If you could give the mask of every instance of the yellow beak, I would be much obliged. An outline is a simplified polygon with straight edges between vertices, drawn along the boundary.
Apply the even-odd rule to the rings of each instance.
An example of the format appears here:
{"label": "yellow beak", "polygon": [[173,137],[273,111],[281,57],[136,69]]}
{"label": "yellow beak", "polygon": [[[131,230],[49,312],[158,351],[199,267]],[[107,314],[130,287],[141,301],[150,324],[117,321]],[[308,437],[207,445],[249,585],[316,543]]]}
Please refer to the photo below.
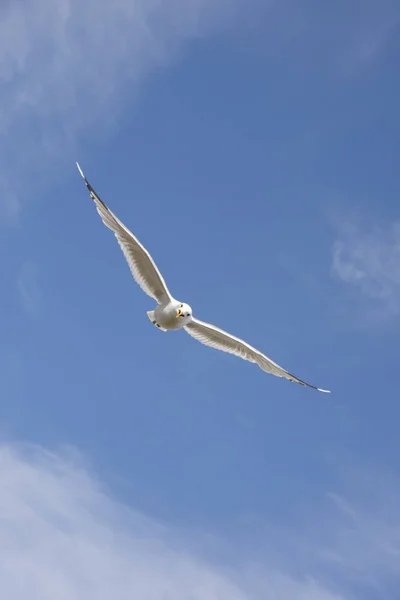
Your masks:
{"label": "yellow beak", "polygon": [[181,316],[183,316],[183,314],[181,310],[179,309],[178,309],[176,317],[177,318]]}

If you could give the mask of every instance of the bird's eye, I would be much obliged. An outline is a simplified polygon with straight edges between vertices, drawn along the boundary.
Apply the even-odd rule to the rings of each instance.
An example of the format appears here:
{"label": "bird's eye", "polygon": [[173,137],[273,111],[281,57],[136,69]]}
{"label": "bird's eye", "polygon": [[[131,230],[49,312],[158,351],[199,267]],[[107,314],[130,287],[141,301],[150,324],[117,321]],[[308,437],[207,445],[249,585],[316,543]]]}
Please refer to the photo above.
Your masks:
{"label": "bird's eye", "polygon": [[187,317],[190,316],[190,313],[187,313],[186,317],[187,315]]}
{"label": "bird's eye", "polygon": [[183,305],[183,304],[180,305],[182,309]]}

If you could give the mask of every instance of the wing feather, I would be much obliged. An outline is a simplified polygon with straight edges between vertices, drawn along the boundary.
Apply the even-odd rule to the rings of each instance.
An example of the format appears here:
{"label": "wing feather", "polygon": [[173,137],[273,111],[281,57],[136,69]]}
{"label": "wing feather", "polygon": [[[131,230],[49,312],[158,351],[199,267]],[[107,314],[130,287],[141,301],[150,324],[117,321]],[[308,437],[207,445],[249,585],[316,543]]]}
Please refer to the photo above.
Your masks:
{"label": "wing feather", "polygon": [[304,381],[291,374],[259,351],[242,340],[229,334],[213,325],[198,320],[193,318],[191,322],[185,326],[185,330],[193,337],[202,343],[210,347],[229,353],[256,364],[263,370],[279,377],[283,377],[298,384],[315,389],[322,392],[329,393],[329,390],[323,390]]}
{"label": "wing feather", "polygon": [[164,280],[154,261],[149,253],[134,235],[114,214],[100,198],[88,181],[84,175],[78,163],[77,164],[79,171],[83,178],[91,196],[95,203],[98,212],[105,226],[113,231],[130,268],[132,275],[143,291],[153,298],[160,304],[169,302],[172,298]]}

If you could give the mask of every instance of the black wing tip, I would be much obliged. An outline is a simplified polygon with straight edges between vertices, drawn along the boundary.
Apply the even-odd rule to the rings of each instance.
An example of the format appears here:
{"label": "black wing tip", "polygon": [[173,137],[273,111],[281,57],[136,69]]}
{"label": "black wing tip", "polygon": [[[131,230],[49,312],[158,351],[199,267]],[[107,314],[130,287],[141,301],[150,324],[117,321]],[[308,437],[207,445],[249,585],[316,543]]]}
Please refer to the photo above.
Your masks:
{"label": "black wing tip", "polygon": [[82,177],[84,181],[86,186],[89,190],[90,191],[92,191],[91,185],[90,184],[83,172],[82,169],[79,164],[77,160],[76,163],[76,165],[80,174]]}
{"label": "black wing tip", "polygon": [[100,198],[93,188],[84,174],[78,162],[76,160],[76,164],[79,171],[84,181],[86,186],[90,193],[91,197],[97,204],[100,203],[107,212],[110,212],[108,207],[107,206]]}
{"label": "black wing tip", "polygon": [[82,177],[86,185],[90,192],[94,192],[94,191],[88,180],[84,174],[78,162],[79,161],[76,161],[76,165],[80,174]]}
{"label": "black wing tip", "polygon": [[323,393],[331,393],[331,390],[329,390],[323,389],[308,383],[296,377],[290,373],[288,373],[289,377],[291,378],[288,380],[299,384],[303,386],[303,387],[307,387]]}

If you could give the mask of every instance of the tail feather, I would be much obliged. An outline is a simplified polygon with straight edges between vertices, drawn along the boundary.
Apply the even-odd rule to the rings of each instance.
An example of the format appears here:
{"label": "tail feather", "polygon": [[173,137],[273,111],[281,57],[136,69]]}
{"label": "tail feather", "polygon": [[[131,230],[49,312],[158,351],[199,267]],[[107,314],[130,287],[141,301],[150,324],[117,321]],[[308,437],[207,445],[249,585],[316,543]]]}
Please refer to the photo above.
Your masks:
{"label": "tail feather", "polygon": [[153,310],[149,311],[147,311],[148,318],[154,323],[155,323],[155,311]]}
{"label": "tail feather", "polygon": [[155,325],[161,330],[165,332],[168,331],[156,322],[155,311],[153,310],[150,311],[147,311],[148,318],[149,318],[151,322]]}

